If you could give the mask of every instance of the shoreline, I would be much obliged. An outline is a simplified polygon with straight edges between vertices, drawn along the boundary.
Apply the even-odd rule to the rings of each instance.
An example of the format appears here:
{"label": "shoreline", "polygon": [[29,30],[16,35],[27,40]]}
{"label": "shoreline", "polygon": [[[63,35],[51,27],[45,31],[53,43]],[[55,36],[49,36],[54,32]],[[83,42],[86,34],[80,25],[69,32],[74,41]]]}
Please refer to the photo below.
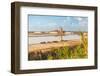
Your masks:
{"label": "shoreline", "polygon": [[72,40],[64,41],[55,42],[47,43],[40,44],[42,43],[36,44],[32,44],[28,46],[28,51],[29,53],[34,52],[39,52],[37,51],[46,52],[48,51],[52,48],[58,48],[66,46],[71,47],[77,45],[81,44],[80,43],[80,40],[78,39],[74,40],[76,39]]}

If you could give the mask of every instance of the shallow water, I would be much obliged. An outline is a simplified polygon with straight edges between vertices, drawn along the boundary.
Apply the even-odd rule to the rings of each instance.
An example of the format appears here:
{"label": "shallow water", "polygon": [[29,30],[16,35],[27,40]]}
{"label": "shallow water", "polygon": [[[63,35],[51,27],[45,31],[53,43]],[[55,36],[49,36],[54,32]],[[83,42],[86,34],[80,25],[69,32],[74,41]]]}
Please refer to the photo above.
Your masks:
{"label": "shallow water", "polygon": [[[36,44],[42,42],[57,41],[60,41],[60,36],[40,36],[36,37],[32,36],[28,38],[29,40],[29,44]],[[75,35],[67,35],[63,36],[63,40],[67,40],[80,39],[80,36],[78,35],[73,34]]]}

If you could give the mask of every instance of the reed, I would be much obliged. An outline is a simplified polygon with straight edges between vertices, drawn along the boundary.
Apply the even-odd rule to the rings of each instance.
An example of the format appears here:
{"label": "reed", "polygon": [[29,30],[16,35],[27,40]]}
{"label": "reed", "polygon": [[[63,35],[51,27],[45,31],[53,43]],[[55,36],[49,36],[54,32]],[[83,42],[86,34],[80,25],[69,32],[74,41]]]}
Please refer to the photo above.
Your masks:
{"label": "reed", "polygon": [[58,48],[51,48],[49,52],[41,52],[41,50],[38,52],[33,53],[29,53],[29,60],[49,60],[62,59],[74,59],[87,58],[88,56],[88,52],[87,47],[88,49],[88,43],[87,39],[81,31],[80,34],[80,38],[81,36],[80,40],[80,44],[75,46],[66,46]]}

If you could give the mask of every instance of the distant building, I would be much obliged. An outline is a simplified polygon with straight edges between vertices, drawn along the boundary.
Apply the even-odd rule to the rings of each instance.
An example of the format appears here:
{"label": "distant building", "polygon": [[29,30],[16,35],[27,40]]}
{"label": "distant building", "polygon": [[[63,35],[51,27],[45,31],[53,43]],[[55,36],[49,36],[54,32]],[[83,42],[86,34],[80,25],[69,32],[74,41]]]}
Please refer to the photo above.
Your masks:
{"label": "distant building", "polygon": [[39,34],[42,32],[37,32],[39,31],[33,33]]}
{"label": "distant building", "polygon": [[65,32],[65,34],[72,34],[72,32]]}
{"label": "distant building", "polygon": [[48,33],[52,34],[57,34],[57,32],[52,32],[54,31]]}

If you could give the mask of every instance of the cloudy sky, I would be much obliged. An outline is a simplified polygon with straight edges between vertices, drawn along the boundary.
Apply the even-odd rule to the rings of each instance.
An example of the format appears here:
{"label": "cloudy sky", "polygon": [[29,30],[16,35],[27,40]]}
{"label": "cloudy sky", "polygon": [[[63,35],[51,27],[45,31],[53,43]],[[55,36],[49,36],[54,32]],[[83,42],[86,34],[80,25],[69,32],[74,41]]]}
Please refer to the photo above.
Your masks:
{"label": "cloudy sky", "polygon": [[50,31],[60,29],[58,28],[62,27],[64,31],[87,31],[88,29],[88,17],[73,16],[53,16],[39,15],[29,15],[28,17],[28,21],[29,31]]}

